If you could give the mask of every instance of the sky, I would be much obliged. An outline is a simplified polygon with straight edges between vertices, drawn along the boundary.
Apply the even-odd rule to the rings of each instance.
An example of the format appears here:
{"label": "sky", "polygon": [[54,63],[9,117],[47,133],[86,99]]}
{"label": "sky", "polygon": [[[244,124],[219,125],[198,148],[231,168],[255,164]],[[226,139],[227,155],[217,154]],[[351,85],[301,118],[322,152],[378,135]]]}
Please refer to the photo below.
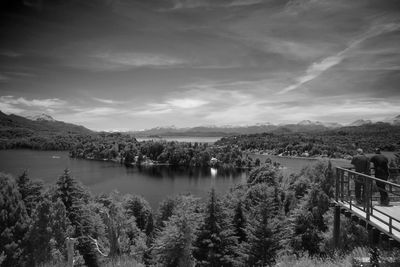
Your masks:
{"label": "sky", "polygon": [[253,125],[259,123],[296,123],[302,120],[347,123],[360,119],[383,120],[400,114],[400,0],[145,0],[2,0],[0,6],[0,111],[25,116],[45,113],[58,120],[79,124],[94,130],[137,130],[163,126],[190,127],[203,125]]}

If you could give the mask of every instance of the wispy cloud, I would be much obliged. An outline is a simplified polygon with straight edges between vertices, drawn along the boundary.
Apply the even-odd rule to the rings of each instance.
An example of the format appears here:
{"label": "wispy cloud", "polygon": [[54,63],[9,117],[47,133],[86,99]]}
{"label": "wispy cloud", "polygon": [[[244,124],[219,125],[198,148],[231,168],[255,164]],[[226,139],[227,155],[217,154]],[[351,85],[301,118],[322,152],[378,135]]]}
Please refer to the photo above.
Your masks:
{"label": "wispy cloud", "polygon": [[322,74],[331,68],[337,65],[345,59],[346,55],[352,50],[357,47],[363,42],[369,39],[380,35],[386,33],[396,31],[400,29],[400,23],[384,23],[386,24],[375,25],[368,31],[356,39],[349,43],[349,45],[343,50],[334,55],[325,58],[319,62],[315,63],[308,67],[305,74],[297,78],[295,83],[288,86],[278,93],[283,94],[299,88],[304,84],[313,80],[317,78]]}
{"label": "wispy cloud", "polygon": [[160,103],[150,103],[145,107],[144,107],[139,110],[135,111],[135,115],[149,115],[164,114],[174,112],[189,112],[208,104],[209,101],[200,97],[192,95],[191,96],[186,93],[184,97],[169,97],[164,101]]}
{"label": "wispy cloud", "polygon": [[221,0],[217,1],[213,0],[206,1],[208,0],[175,0],[174,5],[172,9],[186,9],[190,8],[209,7],[229,7],[242,6],[246,6],[258,4],[263,2],[263,0]]}
{"label": "wispy cloud", "polygon": [[101,53],[93,55],[92,54],[92,58],[99,60],[100,65],[96,66],[101,70],[116,70],[133,68],[144,67],[164,67],[181,65],[185,62],[177,58],[159,54],[143,53]]}
{"label": "wispy cloud", "polygon": [[66,104],[66,102],[57,98],[45,99],[34,99],[30,100],[23,97],[16,98],[13,96],[1,96],[0,98],[0,102],[12,105],[20,105],[30,107],[37,107],[50,108],[59,107],[65,104]]}
{"label": "wispy cloud", "polygon": [[106,99],[94,97],[92,97],[92,99],[98,102],[106,104],[121,104],[126,102],[124,101],[119,101],[110,99]]}
{"label": "wispy cloud", "polygon": [[126,110],[118,108],[106,107],[93,107],[89,108],[76,108],[72,109],[76,112],[76,116],[90,117],[105,116],[110,116],[120,114],[122,114],[126,112]]}
{"label": "wispy cloud", "polygon": [[18,98],[13,96],[0,96],[0,110],[6,113],[10,113],[21,114],[33,112],[48,112],[52,113],[57,109],[61,109],[65,106],[66,102],[57,98],[47,99],[32,99],[30,100],[23,97]]}
{"label": "wispy cloud", "polygon": [[208,101],[201,99],[194,99],[186,98],[183,98],[179,99],[172,99],[165,102],[170,105],[172,107],[180,108],[184,109],[197,108],[204,105],[209,103]]}

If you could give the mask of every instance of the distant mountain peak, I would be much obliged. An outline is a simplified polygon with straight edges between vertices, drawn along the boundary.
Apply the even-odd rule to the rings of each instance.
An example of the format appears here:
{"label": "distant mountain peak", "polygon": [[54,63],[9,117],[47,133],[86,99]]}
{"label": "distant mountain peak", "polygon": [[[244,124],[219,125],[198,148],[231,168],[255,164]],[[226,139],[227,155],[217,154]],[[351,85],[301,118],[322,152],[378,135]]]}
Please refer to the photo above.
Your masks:
{"label": "distant mountain peak", "polygon": [[296,124],[301,125],[313,125],[314,123],[312,121],[308,120],[303,120],[298,123]]}
{"label": "distant mountain peak", "polygon": [[359,126],[368,124],[372,124],[372,121],[370,120],[358,119],[360,120],[357,120],[353,122],[350,124],[348,125],[351,126]]}
{"label": "distant mountain peak", "polygon": [[325,126],[325,124],[319,121],[303,120],[298,123],[297,124],[297,125],[306,126]]}
{"label": "distant mountain peak", "polygon": [[57,121],[54,118],[47,114],[43,113],[41,114],[40,114],[32,116],[28,116],[25,118],[35,121],[53,121],[51,122]]}

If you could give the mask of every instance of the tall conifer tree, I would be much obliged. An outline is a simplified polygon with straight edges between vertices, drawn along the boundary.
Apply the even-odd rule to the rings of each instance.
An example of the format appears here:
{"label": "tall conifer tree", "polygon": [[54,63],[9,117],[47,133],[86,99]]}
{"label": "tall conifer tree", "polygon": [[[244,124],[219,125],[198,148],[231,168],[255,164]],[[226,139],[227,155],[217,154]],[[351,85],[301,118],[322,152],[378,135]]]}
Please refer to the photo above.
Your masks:
{"label": "tall conifer tree", "polygon": [[63,174],[56,183],[57,187],[55,194],[55,198],[61,199],[67,211],[67,216],[71,223],[75,228],[75,236],[79,242],[77,246],[80,253],[83,257],[87,266],[92,267],[99,267],[96,253],[93,246],[90,236],[92,236],[94,231],[93,224],[89,215],[90,214],[85,208],[85,199],[88,199],[88,195],[71,175],[68,169],[66,169]]}
{"label": "tall conifer tree", "polygon": [[233,266],[238,263],[238,246],[237,238],[234,234],[233,228],[220,202],[215,193],[215,189],[212,189],[208,203],[206,208],[204,221],[200,228],[194,243],[195,248],[193,254],[197,261],[199,266],[209,266],[214,267],[225,266],[223,267]]}
{"label": "tall conifer tree", "polygon": [[15,180],[11,177],[0,172],[0,251],[4,253],[5,258],[3,259],[2,266],[26,266],[26,260],[25,256],[26,254],[24,237],[27,231],[28,227],[29,218],[26,212],[25,206],[17,187]]}

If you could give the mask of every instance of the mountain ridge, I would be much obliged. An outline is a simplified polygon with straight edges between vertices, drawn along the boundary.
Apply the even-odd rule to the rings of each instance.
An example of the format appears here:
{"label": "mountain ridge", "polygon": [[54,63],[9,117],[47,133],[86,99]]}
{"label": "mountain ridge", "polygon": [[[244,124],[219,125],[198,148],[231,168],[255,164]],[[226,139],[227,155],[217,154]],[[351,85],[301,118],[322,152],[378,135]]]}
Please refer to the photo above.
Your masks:
{"label": "mountain ridge", "polygon": [[64,122],[55,120],[50,116],[46,114],[42,114],[37,117],[33,117],[29,118],[13,114],[8,115],[0,111],[0,125],[2,133],[9,131],[15,132],[17,135],[19,132],[32,133],[55,134],[89,134],[93,133],[93,131],[84,127],[84,126]]}
{"label": "mountain ridge", "polygon": [[[254,134],[266,132],[278,133],[291,132],[302,132],[325,131],[342,128],[343,127],[357,127],[365,125],[377,124],[382,122],[363,119],[359,119],[351,123],[345,125],[334,122],[323,122],[319,121],[303,120],[297,123],[287,124],[281,124],[277,125],[269,123],[258,123],[254,125],[240,126],[225,125],[223,126],[200,126],[180,128],[167,126],[168,127],[158,127],[137,131],[128,131],[127,133],[138,137],[159,136],[205,136],[209,134],[208,136],[222,136],[242,134]],[[400,125],[400,115],[383,121],[385,123],[393,125]]]}

